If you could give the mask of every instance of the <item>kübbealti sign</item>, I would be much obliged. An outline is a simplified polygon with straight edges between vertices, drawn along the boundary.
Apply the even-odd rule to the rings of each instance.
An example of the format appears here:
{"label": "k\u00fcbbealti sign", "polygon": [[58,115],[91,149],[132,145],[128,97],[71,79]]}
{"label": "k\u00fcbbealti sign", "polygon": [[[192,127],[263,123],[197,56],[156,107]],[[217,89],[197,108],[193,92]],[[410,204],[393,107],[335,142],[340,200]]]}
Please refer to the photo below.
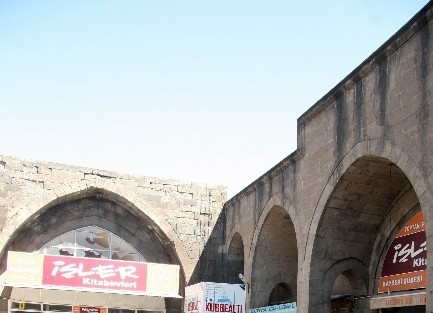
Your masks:
{"label": "k\u00fcbbealti sign", "polygon": [[137,262],[103,259],[73,257],[16,252],[8,251],[7,276],[5,285],[24,287],[76,290],[85,290],[112,293],[118,293],[173,297],[178,297],[179,283],[179,265]]}
{"label": "k\u00fcbbealti sign", "polygon": [[241,284],[232,284],[208,282],[202,282],[186,287],[185,290],[185,295],[184,312],[189,313],[245,313],[245,302],[246,296],[245,285]]}

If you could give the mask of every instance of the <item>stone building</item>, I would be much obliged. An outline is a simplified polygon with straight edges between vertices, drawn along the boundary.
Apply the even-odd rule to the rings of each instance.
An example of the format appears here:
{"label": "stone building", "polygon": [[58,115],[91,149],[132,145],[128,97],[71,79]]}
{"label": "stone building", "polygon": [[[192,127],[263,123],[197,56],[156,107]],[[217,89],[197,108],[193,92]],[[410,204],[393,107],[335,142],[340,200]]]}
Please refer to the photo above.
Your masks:
{"label": "stone building", "polygon": [[[425,262],[433,253],[433,68],[433,3],[429,3],[392,37],[298,119],[298,149],[226,202],[224,187],[162,180],[7,157],[0,157],[0,217],[1,273],[5,276],[7,251],[43,253],[49,251],[59,252],[59,242],[68,242],[64,236],[100,233],[109,234],[122,248],[123,255],[135,255],[138,260],[180,266],[179,293],[181,297],[185,286],[201,281],[240,283],[239,273],[247,286],[247,308],[256,308],[288,302],[297,302],[298,312],[433,312],[433,269]],[[50,303],[104,305],[114,313],[120,308],[153,311],[182,311],[182,299],[175,297],[135,297],[116,299],[94,292],[90,301],[82,291],[61,290],[62,298],[33,289],[7,285],[3,290],[3,311],[13,302],[9,310],[18,312],[26,310],[20,303]],[[83,243],[75,240],[74,244],[83,250]]]}
{"label": "stone building", "polygon": [[[236,282],[240,270],[251,287],[247,305],[252,308],[296,300],[300,312],[433,312],[433,274],[431,265],[425,265],[433,250],[433,119],[433,25],[432,21],[433,7],[431,2],[392,37],[298,119],[298,149],[291,154],[225,204],[225,280]],[[402,244],[393,241],[404,225],[420,212],[424,215],[426,239]],[[384,263],[388,249],[392,254],[391,263],[413,264],[418,275],[409,279],[404,272],[381,278],[382,273],[392,270]],[[404,287],[404,282],[423,281],[421,285]],[[412,227],[424,226],[423,221]]]}

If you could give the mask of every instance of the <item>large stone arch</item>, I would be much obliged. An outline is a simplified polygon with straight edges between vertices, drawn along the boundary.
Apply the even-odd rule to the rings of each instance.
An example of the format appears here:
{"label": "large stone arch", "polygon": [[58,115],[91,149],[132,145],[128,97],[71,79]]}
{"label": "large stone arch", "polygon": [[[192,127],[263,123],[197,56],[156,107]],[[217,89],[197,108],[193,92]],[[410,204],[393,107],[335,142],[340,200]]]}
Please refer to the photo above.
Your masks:
{"label": "large stone arch", "polygon": [[[186,268],[182,265],[188,262],[190,257],[185,247],[170,224],[156,211],[152,209],[151,205],[137,194],[131,190],[128,194],[124,194],[125,189],[120,188],[116,183],[108,180],[103,180],[96,179],[83,182],[57,186],[53,191],[53,195],[42,202],[29,203],[25,209],[23,214],[16,214],[11,217],[7,225],[23,225],[35,218],[48,209],[65,202],[77,200],[92,196],[105,198],[117,203],[125,208],[138,214],[145,220],[153,225],[152,227],[165,237],[169,245],[173,247],[173,251],[176,251],[181,268]],[[20,231],[20,227],[3,229],[2,235],[8,239],[4,241],[4,245],[1,248],[0,257],[4,257],[7,248],[14,239],[14,236]],[[187,277],[191,273],[185,273]]]}
{"label": "large stone arch", "polygon": [[[429,178],[424,177],[416,163],[409,154],[387,141],[377,140],[368,140],[359,143],[350,150],[340,162],[333,172],[323,190],[312,219],[305,249],[305,265],[309,267],[306,273],[309,279],[304,279],[304,282],[308,281],[308,285],[304,285],[305,290],[309,290],[308,295],[309,309],[305,308],[306,311],[322,312],[326,312],[327,305],[322,303],[323,295],[315,289],[316,283],[321,281],[329,267],[324,261],[319,264],[312,264],[322,258],[327,258],[326,253],[333,253],[328,251],[323,255],[312,255],[318,240],[324,235],[318,233],[325,212],[329,202],[341,179],[352,165],[363,158],[371,158],[380,162],[384,165],[387,162],[395,166],[412,186],[416,194],[422,209],[427,219],[431,218],[432,212],[427,209],[432,198],[428,184]],[[432,250],[428,231],[426,231],[427,235],[427,244],[430,252]]]}
{"label": "large stone arch", "polygon": [[[89,188],[81,192],[65,195],[46,205],[23,222],[12,235],[4,247],[0,269],[3,274],[6,269],[6,251],[36,252],[52,239],[82,227],[95,226],[106,230],[125,240],[143,256],[147,262],[157,263],[174,264],[180,265],[179,294],[183,297],[186,284],[183,262],[186,260],[181,260],[172,242],[156,223],[142,210],[121,196],[112,192],[98,188]],[[174,298],[164,298],[160,300],[156,297],[151,299],[148,305],[161,305],[160,301],[164,302],[164,309],[168,312],[182,312],[182,300]]]}
{"label": "large stone arch", "polygon": [[[299,226],[294,222],[296,215],[295,208],[291,205],[291,201],[287,196],[280,194],[274,194],[265,205],[255,228],[250,251],[247,259],[249,263],[246,268],[252,269],[246,275],[247,282],[250,282],[250,292],[247,307],[253,308],[268,305],[269,297],[276,285],[283,283],[290,287],[292,301],[296,301],[297,294],[298,268],[299,259],[298,254],[299,240],[298,242]],[[267,266],[266,257],[272,257],[272,262]],[[285,240],[279,237],[280,236],[286,236]]]}

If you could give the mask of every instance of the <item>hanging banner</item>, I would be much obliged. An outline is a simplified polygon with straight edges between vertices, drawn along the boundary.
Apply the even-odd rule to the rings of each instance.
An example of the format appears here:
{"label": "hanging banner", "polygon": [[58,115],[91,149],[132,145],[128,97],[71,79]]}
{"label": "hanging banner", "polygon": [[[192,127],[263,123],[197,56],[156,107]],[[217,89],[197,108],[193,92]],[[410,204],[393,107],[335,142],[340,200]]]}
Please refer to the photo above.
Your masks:
{"label": "hanging banner", "polygon": [[390,292],[422,288],[426,288],[426,275],[427,253],[425,229],[423,214],[420,212],[407,222],[398,233],[388,249],[383,265],[378,290],[379,293]]}
{"label": "hanging banner", "polygon": [[241,284],[231,284],[207,282],[202,282],[189,286],[185,288],[185,301],[184,312],[191,313],[245,313],[245,297],[246,299],[245,285]]}
{"label": "hanging banner", "polygon": [[22,287],[76,290],[85,290],[112,293],[118,293],[173,297],[178,297],[179,281],[179,266],[175,265],[125,261],[105,259],[72,257],[68,256],[47,255],[8,251],[7,276],[5,285]]}

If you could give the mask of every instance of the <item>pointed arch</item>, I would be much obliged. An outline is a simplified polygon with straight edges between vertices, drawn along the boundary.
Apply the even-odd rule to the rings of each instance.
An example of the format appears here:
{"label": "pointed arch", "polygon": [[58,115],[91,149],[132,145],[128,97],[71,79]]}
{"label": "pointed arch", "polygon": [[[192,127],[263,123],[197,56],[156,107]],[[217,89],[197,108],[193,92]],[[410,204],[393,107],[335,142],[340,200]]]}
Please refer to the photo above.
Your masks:
{"label": "pointed arch", "polygon": [[294,223],[296,214],[295,209],[292,205],[289,198],[281,194],[274,194],[267,202],[261,214],[254,233],[248,260],[250,263],[246,268],[251,268],[251,272],[247,274],[247,280],[251,283],[250,294],[250,307],[253,308],[267,305],[271,294],[276,285],[283,282],[290,291],[291,298],[287,301],[296,301],[297,290],[298,262],[298,225]]}
{"label": "pointed arch", "polygon": [[[69,188],[72,193],[64,194],[42,205],[39,209],[34,211],[33,214],[24,216],[15,216],[16,219],[23,218],[19,222],[15,221],[19,226],[13,233],[9,234],[9,238],[6,242],[1,251],[1,257],[4,258],[6,252],[16,239],[17,235],[21,233],[26,224],[36,219],[49,210],[64,205],[68,204],[73,211],[75,201],[86,201],[86,199],[96,199],[107,200],[117,207],[127,211],[134,215],[146,224],[148,228],[153,230],[158,237],[175,256],[183,272],[183,263],[188,262],[189,256],[185,247],[169,223],[153,210],[149,203],[135,195],[130,194],[132,199],[127,199],[122,195],[115,192],[115,186],[105,182],[104,187],[111,187],[112,190],[95,187],[99,184],[92,185],[88,183],[86,184],[75,184]],[[60,187],[58,189],[64,191],[69,189]],[[130,234],[125,233],[125,236],[130,236]]]}
{"label": "pointed arch", "polygon": [[[376,162],[378,166],[390,166],[390,164],[395,164],[396,173],[399,177],[403,177],[402,183],[406,182],[410,184],[416,194],[422,209],[430,217],[432,214],[431,210],[427,210],[429,201],[432,197],[427,186],[428,180],[424,178],[415,161],[406,153],[388,141],[374,140],[367,140],[359,143],[349,151],[334,170],[323,190],[311,222],[305,252],[305,263],[309,270],[308,272],[309,278],[303,287],[309,290],[308,294],[310,306],[310,310],[321,311],[321,306],[323,306],[323,294],[320,295],[315,288],[317,280],[323,278],[324,269],[326,270],[326,262],[321,262],[321,266],[311,264],[315,260],[326,258],[331,260],[328,255],[334,253],[331,251],[324,251],[314,250],[318,245],[318,239],[322,237],[320,246],[327,245],[338,249],[338,245],[325,242],[323,238],[327,238],[326,232],[333,232],[332,229],[327,230],[321,226],[325,217],[324,213],[329,212],[328,208],[333,206],[330,201],[338,201],[338,195],[335,190],[343,190],[341,187],[344,182],[343,176],[349,174],[348,170],[352,168],[357,169],[352,165],[363,160]],[[381,205],[376,202],[373,204],[382,207],[380,216],[385,216],[386,210],[389,206],[389,203]],[[340,257],[350,257],[350,255],[340,254]],[[367,223],[362,226],[365,232]],[[374,243],[375,239],[373,238],[371,243],[371,247]],[[377,235],[377,224],[374,231]],[[401,184],[398,188],[405,188]],[[356,176],[359,173],[351,173]],[[355,234],[352,230],[349,234]],[[377,197],[375,201],[379,201]],[[343,225],[348,223],[340,223]],[[428,241],[428,246],[431,246]]]}
{"label": "pointed arch", "polygon": [[243,241],[241,236],[237,231],[231,238],[227,253],[227,282],[236,284],[238,283],[242,283],[238,275],[241,274],[243,275],[245,270],[244,267],[244,256],[245,254]]}

